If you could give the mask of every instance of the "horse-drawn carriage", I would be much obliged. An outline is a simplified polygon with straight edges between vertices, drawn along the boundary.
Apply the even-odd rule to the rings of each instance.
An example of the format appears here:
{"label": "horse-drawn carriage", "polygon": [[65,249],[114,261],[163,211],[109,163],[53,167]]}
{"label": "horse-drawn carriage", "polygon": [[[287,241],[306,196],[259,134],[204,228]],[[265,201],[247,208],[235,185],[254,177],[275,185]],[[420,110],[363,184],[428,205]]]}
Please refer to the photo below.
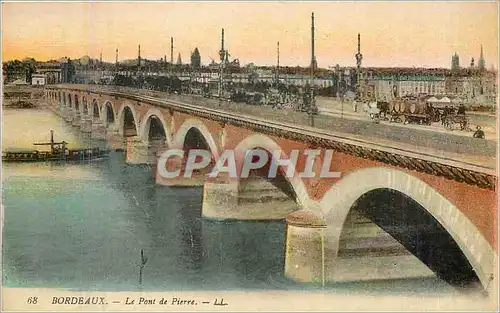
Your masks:
{"label": "horse-drawn carriage", "polygon": [[426,103],[413,99],[398,99],[388,103],[388,111],[391,116],[390,121],[403,123],[407,124],[409,123],[430,125],[434,122],[438,122],[440,119],[439,111],[434,108]]}
{"label": "horse-drawn carriage", "polygon": [[469,120],[465,113],[465,108],[458,110],[451,105],[438,104],[436,105],[426,102],[421,99],[411,98],[407,98],[403,99],[396,99],[390,102],[381,102],[380,105],[381,112],[385,116],[390,115],[389,121],[407,124],[411,123],[416,124],[431,125],[432,123],[439,122],[446,128],[451,130],[455,129],[455,125],[458,124],[461,130],[469,130]]}

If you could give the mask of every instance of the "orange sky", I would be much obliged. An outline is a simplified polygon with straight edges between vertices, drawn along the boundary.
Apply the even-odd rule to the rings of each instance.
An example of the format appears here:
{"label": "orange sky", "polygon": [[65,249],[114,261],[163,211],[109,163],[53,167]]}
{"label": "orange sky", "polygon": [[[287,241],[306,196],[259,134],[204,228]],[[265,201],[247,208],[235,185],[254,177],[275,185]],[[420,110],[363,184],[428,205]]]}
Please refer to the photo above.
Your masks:
{"label": "orange sky", "polygon": [[282,65],[308,65],[310,60],[310,14],[314,10],[316,19],[316,53],[319,66],[354,65],[357,46],[357,33],[361,32],[361,45],[364,66],[401,66],[450,67],[452,53],[458,52],[462,66],[467,66],[472,58],[478,59],[482,43],[487,67],[498,67],[498,6],[496,2],[326,2],[208,2],[196,3],[184,2],[112,3],[80,2],[39,3],[2,3],[2,48],[3,60],[22,58],[29,56],[42,60],[67,56],[75,59],[87,54],[97,58],[102,50],[104,60],[115,62],[115,49],[119,48],[119,59],[137,58],[137,45],[141,43],[142,57],[157,59],[166,54],[170,58],[170,36],[175,37],[174,61],[180,51],[184,63],[189,60],[190,51],[196,47],[200,50],[203,63],[209,63],[209,56],[217,60],[217,52],[220,46],[220,29],[226,28],[226,45],[232,57],[238,57],[243,65],[251,62],[274,65],[276,61],[276,42],[280,40],[280,59]]}

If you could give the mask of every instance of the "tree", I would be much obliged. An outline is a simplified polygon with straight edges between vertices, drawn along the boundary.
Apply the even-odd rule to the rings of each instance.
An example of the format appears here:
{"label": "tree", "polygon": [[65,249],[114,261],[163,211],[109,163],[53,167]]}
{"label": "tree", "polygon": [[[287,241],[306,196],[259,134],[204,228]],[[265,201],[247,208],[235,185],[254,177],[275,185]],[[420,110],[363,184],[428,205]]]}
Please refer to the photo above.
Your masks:
{"label": "tree", "polygon": [[198,48],[195,48],[195,49],[191,56],[191,64],[192,68],[199,69],[201,65],[201,57]]}

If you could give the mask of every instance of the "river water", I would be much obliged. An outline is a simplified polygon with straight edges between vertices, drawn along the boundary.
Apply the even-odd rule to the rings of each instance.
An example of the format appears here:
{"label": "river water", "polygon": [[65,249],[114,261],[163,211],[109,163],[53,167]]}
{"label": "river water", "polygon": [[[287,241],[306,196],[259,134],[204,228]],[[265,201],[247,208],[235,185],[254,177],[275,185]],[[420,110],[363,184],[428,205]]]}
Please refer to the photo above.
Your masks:
{"label": "river water", "polygon": [[[283,221],[263,222],[218,222],[201,219],[202,188],[172,188],[155,185],[149,166],[125,165],[123,153],[113,151],[108,159],[76,164],[47,163],[4,164],[2,179],[4,221],[3,238],[3,285],[13,287],[55,287],[76,290],[109,290],[113,291],[136,290],[249,290],[293,289],[316,290],[323,287],[297,284],[284,278],[285,225]],[[55,140],[68,140],[70,148],[106,144],[83,137],[77,129],[68,125],[52,112],[40,110],[3,110],[3,148],[32,148],[32,142],[48,141],[51,129],[55,130]],[[452,289],[439,279],[431,278],[339,283],[324,287],[336,293],[404,293],[433,295],[455,293]],[[147,259],[143,272],[142,283],[138,283],[141,248]]]}

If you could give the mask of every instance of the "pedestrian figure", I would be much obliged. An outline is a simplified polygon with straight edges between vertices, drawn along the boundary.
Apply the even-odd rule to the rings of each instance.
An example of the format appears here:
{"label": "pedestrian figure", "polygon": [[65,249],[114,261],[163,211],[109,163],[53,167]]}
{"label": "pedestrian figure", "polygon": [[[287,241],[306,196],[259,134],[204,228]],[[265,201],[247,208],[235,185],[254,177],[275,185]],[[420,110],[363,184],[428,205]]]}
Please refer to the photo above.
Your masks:
{"label": "pedestrian figure", "polygon": [[460,115],[465,115],[466,111],[465,113],[466,110],[464,105],[463,104],[459,104],[461,105],[459,106],[457,114]]}
{"label": "pedestrian figure", "polygon": [[473,137],[476,138],[484,139],[485,138],[485,134],[484,133],[481,129],[481,126],[477,126],[477,130],[474,132]]}

